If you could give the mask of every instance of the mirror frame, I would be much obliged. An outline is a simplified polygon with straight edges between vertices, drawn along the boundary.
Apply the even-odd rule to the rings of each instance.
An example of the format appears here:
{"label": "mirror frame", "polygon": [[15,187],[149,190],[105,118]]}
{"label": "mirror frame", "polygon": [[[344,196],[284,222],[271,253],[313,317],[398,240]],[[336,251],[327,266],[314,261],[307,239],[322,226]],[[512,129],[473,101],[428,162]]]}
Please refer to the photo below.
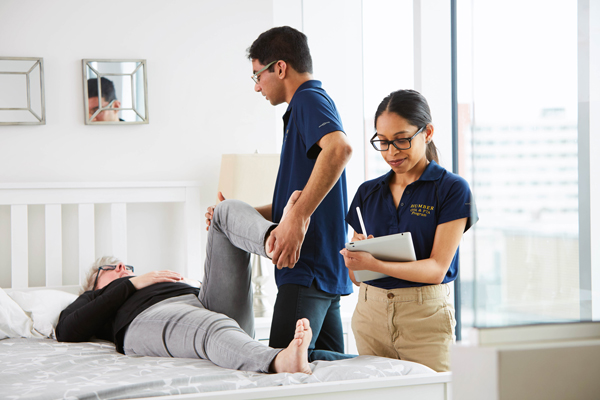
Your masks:
{"label": "mirror frame", "polygon": [[[118,125],[145,124],[149,124],[148,103],[147,66],[146,59],[82,59],[82,66],[83,87],[84,103],[84,120],[86,125]],[[139,121],[91,121],[89,118],[88,81],[86,68],[91,68],[98,78],[110,76],[128,76],[132,77],[141,67],[143,74],[144,106],[144,117],[141,116],[132,103],[132,108],[115,108],[109,107],[105,108],[99,107],[98,113],[103,111],[112,110],[132,110],[143,120]],[[119,74],[113,73],[102,73],[88,64],[94,62],[105,63],[109,62],[118,63],[118,62],[139,63],[138,67],[132,73],[123,73]]]}
{"label": "mirror frame", "polygon": [[[3,75],[25,75],[26,80],[27,100],[27,108],[19,107],[6,107],[0,108],[0,111],[28,111],[39,121],[24,121],[6,122],[0,121],[0,125],[46,125],[46,121],[44,75],[44,69],[43,58],[39,57],[0,57],[0,62],[4,60],[17,61],[34,61],[34,63],[30,69],[26,72],[20,71],[14,71],[0,72]],[[40,84],[40,102],[41,116],[36,114],[31,107],[31,96],[30,75],[39,64]]]}

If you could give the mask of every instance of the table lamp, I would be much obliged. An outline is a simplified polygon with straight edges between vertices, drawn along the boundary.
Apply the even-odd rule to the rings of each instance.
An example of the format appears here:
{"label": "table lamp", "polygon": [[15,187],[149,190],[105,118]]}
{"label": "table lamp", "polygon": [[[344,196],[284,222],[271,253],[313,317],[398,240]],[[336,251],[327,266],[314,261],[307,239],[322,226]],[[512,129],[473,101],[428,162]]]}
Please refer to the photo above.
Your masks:
{"label": "table lamp", "polygon": [[[226,199],[235,199],[243,201],[254,207],[271,204],[279,165],[280,154],[260,154],[256,152],[252,154],[226,154],[222,155],[218,189]],[[261,257],[257,255],[252,255],[252,280],[254,287],[253,306],[255,317],[264,317],[271,313],[272,309],[268,302],[266,293],[262,287],[269,279],[268,269],[263,269],[261,263]]]}

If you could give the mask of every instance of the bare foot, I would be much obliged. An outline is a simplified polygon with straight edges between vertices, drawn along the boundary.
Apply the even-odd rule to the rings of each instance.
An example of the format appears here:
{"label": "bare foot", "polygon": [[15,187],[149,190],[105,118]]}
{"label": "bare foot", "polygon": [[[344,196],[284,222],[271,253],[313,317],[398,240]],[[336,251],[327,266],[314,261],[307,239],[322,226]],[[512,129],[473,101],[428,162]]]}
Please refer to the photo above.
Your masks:
{"label": "bare foot", "polygon": [[304,318],[297,321],[296,329],[294,338],[286,349],[284,349],[276,356],[271,365],[271,370],[277,373],[287,372],[292,373],[301,372],[299,373],[311,374],[312,372],[309,366],[307,350],[312,338],[312,329],[311,331],[309,320]]}

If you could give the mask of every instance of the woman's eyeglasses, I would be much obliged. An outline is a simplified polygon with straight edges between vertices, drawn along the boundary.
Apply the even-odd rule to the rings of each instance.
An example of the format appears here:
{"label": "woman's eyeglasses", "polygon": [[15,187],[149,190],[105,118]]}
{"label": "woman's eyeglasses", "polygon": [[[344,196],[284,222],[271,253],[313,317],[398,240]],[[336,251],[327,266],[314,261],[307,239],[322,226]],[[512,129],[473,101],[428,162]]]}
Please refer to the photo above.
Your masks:
{"label": "woman's eyeglasses", "polygon": [[411,141],[420,133],[421,133],[426,126],[424,126],[416,132],[412,137],[406,138],[396,139],[392,141],[382,140],[376,140],[377,134],[376,132],[372,138],[371,138],[370,142],[374,148],[378,151],[387,151],[391,143],[396,149],[401,150],[406,150],[411,148]]}
{"label": "woman's eyeglasses", "polygon": [[[104,265],[99,267],[96,276],[92,290],[95,290],[97,283],[97,281],[101,271],[115,270],[117,266],[115,265]],[[124,265],[125,269],[130,270],[128,271],[134,272],[134,267],[129,265]]]}

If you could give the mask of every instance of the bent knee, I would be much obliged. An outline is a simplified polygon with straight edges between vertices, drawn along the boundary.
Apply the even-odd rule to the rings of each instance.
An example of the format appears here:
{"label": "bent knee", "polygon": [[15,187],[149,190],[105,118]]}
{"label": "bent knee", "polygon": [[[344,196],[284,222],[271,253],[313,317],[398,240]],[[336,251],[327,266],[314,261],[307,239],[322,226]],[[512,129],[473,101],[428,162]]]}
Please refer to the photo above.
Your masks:
{"label": "bent knee", "polygon": [[213,212],[213,222],[215,226],[222,230],[227,230],[227,227],[237,219],[248,213],[248,211],[256,212],[254,208],[248,204],[242,201],[234,199],[228,199],[230,200],[225,200],[217,204]]}
{"label": "bent knee", "polygon": [[223,201],[216,205],[213,214],[213,218],[214,222],[218,224],[218,223],[223,222],[225,217],[235,208],[240,206],[240,204],[244,204],[243,202],[238,200],[233,199],[229,199]]}

